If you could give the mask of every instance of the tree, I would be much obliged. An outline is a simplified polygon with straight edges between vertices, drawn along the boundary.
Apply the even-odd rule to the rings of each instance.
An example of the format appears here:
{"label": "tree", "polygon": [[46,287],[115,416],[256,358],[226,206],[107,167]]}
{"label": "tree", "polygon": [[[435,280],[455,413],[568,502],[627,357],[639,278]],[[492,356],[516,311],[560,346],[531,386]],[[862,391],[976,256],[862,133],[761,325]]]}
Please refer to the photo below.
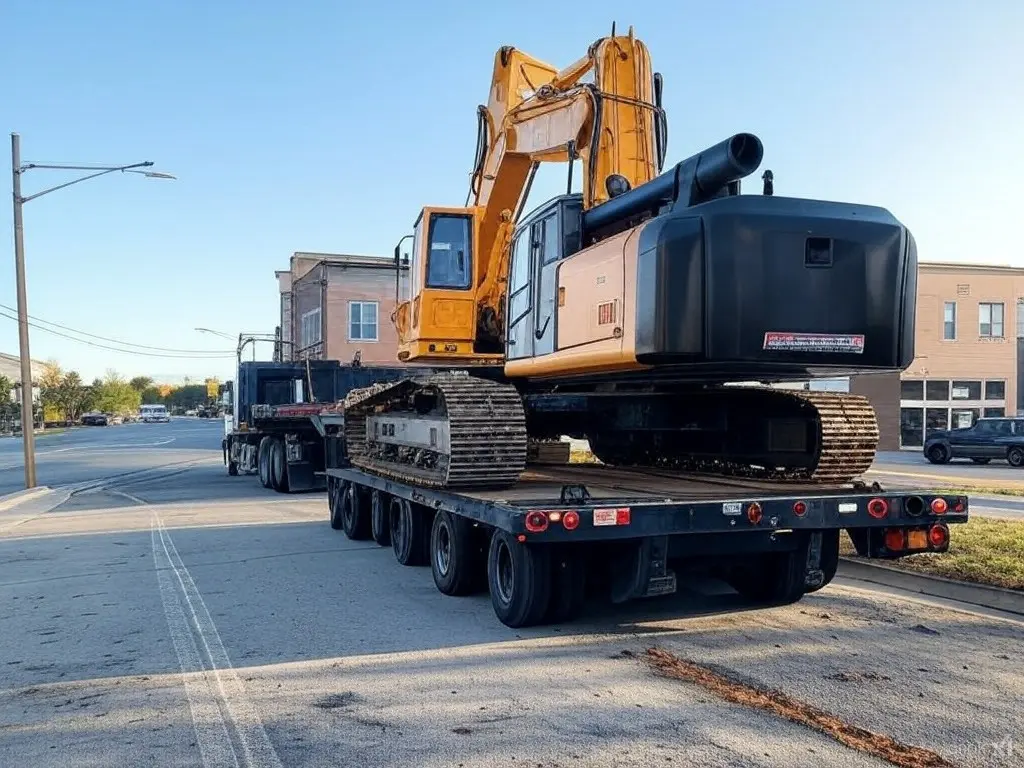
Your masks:
{"label": "tree", "polygon": [[40,391],[40,398],[45,420],[51,421],[61,420],[60,387],[65,374],[56,360],[49,360],[43,364],[41,373],[38,377],[38,383]]}
{"label": "tree", "polygon": [[153,386],[153,378],[146,376],[136,376],[130,380],[129,384],[131,388],[143,394],[145,391]]}
{"label": "tree", "polygon": [[11,398],[11,392],[13,391],[14,387],[13,381],[4,375],[0,375],[0,407],[4,404],[10,402]]}
{"label": "tree", "polygon": [[133,388],[130,383],[118,375],[116,371],[108,370],[104,379],[94,383],[94,389],[96,393],[95,407],[102,412],[121,415],[136,412],[141,404],[141,393]]}
{"label": "tree", "polygon": [[77,422],[88,406],[91,398],[91,393],[88,388],[84,386],[80,376],[76,371],[70,371],[63,376],[58,391],[58,400],[59,406],[65,420]]}

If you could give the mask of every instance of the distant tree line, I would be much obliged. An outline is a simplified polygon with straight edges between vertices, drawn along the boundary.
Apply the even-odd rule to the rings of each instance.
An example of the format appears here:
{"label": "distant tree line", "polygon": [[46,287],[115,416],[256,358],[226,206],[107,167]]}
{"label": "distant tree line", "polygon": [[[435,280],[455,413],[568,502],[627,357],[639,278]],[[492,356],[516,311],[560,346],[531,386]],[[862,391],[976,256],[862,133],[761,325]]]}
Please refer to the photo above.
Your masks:
{"label": "distant tree line", "polygon": [[[91,384],[85,384],[76,371],[64,371],[56,361],[50,361],[44,364],[38,381],[45,422],[77,422],[85,412],[96,411],[122,416],[137,413],[141,404],[164,404],[171,410],[186,410],[197,407],[207,401],[207,385],[187,383],[179,386],[155,383],[151,377],[142,376],[126,379],[113,370],[108,370],[104,377],[95,379]],[[9,404],[12,383],[0,375],[0,403]]]}

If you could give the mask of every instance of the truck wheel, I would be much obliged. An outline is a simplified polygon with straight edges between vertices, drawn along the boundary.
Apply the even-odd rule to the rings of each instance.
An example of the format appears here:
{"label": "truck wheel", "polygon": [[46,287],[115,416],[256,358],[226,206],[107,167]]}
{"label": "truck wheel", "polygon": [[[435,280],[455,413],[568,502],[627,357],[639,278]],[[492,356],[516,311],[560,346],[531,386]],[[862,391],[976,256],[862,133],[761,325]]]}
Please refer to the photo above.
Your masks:
{"label": "truck wheel", "polygon": [[269,449],[270,437],[263,437],[260,441],[258,448],[257,460],[259,475],[259,479],[262,486],[269,489],[271,485],[269,454]]}
{"label": "truck wheel", "polygon": [[282,493],[288,493],[289,489],[288,475],[286,453],[284,441],[280,439],[274,439],[271,446],[270,457],[271,476],[272,486],[275,491]]}
{"label": "truck wheel", "polygon": [[376,543],[381,546],[390,546],[391,542],[390,535],[390,530],[387,512],[387,497],[383,492],[374,488],[371,492],[371,536]]}
{"label": "truck wheel", "polygon": [[229,461],[228,466],[228,472],[229,476],[237,476],[239,473],[237,462]]}
{"label": "truck wheel", "polygon": [[341,500],[347,489],[347,481],[339,481],[335,480],[331,486],[328,493],[328,500],[330,516],[330,523],[333,530],[341,530],[343,526],[341,511]]}
{"label": "truck wheel", "polygon": [[392,498],[389,511],[389,529],[392,548],[398,562],[407,566],[418,566],[427,564],[429,560],[430,529],[426,526],[424,517],[419,510],[414,509],[411,503],[407,500],[396,496]]}
{"label": "truck wheel", "polygon": [[430,559],[433,577],[438,590],[447,595],[462,596],[474,593],[478,583],[477,576],[483,569],[483,564],[479,549],[476,545],[473,526],[466,518],[441,510],[435,515],[431,530]]}
{"label": "truck wheel", "polygon": [[543,546],[522,544],[511,534],[500,529],[494,529],[488,553],[488,584],[494,610],[501,623],[513,628],[525,627],[537,624],[542,620],[548,606],[551,592],[550,551]]}
{"label": "truck wheel", "polygon": [[821,590],[833,580],[837,571],[839,560],[839,540],[842,532],[840,529],[823,531],[820,558],[820,568],[824,575],[823,583],[817,587],[805,587],[805,593],[809,594]]}
{"label": "truck wheel", "polygon": [[363,540],[370,537],[370,517],[366,495],[356,484],[347,483],[346,488],[340,500],[340,513],[344,532],[349,539],[356,540]]}
{"label": "truck wheel", "polygon": [[545,619],[545,623],[561,623],[571,621],[579,617],[583,610],[586,598],[586,560],[576,547],[560,547],[551,553],[551,593]]}
{"label": "truck wheel", "polygon": [[1007,453],[1007,460],[1010,465],[1018,468],[1024,465],[1024,448],[1017,446],[1012,446]]}

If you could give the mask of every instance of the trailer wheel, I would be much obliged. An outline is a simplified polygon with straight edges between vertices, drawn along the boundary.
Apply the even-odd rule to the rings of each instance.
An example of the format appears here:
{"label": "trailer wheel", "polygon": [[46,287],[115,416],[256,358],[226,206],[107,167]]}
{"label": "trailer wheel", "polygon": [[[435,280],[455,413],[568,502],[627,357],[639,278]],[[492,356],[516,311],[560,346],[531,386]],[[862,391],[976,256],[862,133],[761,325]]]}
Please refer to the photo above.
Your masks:
{"label": "trailer wheel", "polygon": [[370,516],[365,492],[353,483],[347,483],[339,503],[343,529],[348,538],[354,540],[364,540],[370,537]]}
{"label": "trailer wheel", "polygon": [[548,607],[551,593],[550,552],[545,546],[521,544],[512,534],[495,528],[490,542],[487,571],[489,588],[494,610],[500,621],[511,628],[526,627],[540,623]]}
{"label": "trailer wheel", "polygon": [[389,521],[387,511],[387,497],[383,492],[374,488],[371,492],[371,536],[376,543],[381,546],[391,546]]}
{"label": "trailer wheel", "polygon": [[399,563],[408,566],[426,565],[429,561],[430,528],[425,524],[425,516],[406,499],[395,496],[391,500],[389,512],[389,529],[392,548]]}
{"label": "trailer wheel", "polygon": [[472,523],[463,517],[441,510],[436,513],[431,529],[430,552],[430,560],[433,577],[438,590],[447,595],[460,596],[472,594],[477,590],[478,582],[477,576],[483,571],[483,563],[475,539]]}
{"label": "trailer wheel", "polygon": [[235,461],[229,461],[227,466],[229,476],[236,476],[239,474],[238,465]]}
{"label": "trailer wheel", "polygon": [[348,482],[335,480],[329,489],[328,496],[328,500],[330,516],[330,522],[332,529],[337,530],[343,529],[343,524],[341,510],[341,504],[342,498],[347,489]]}
{"label": "trailer wheel", "polygon": [[545,619],[546,623],[560,623],[574,620],[582,613],[586,598],[586,560],[576,547],[559,547],[551,553],[551,593]]}

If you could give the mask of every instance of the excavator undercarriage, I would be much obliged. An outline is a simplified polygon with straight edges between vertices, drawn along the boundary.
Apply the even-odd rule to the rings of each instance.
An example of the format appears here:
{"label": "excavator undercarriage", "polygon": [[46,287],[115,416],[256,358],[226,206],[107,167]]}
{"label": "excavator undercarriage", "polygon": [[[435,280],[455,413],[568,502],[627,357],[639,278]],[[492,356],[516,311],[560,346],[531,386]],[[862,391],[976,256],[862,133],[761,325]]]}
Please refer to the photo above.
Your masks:
{"label": "excavator undercarriage", "polygon": [[351,391],[345,402],[346,443],[351,464],[379,475],[432,488],[501,488],[515,485],[526,466],[530,443],[568,435],[589,440],[594,455],[605,464],[663,469],[689,474],[741,476],[772,481],[842,484],[856,480],[872,464],[879,435],[875,412],[865,397],[855,395],[749,386],[714,386],[643,392],[554,394],[521,393],[515,384],[489,380],[463,371],[452,370]]}

